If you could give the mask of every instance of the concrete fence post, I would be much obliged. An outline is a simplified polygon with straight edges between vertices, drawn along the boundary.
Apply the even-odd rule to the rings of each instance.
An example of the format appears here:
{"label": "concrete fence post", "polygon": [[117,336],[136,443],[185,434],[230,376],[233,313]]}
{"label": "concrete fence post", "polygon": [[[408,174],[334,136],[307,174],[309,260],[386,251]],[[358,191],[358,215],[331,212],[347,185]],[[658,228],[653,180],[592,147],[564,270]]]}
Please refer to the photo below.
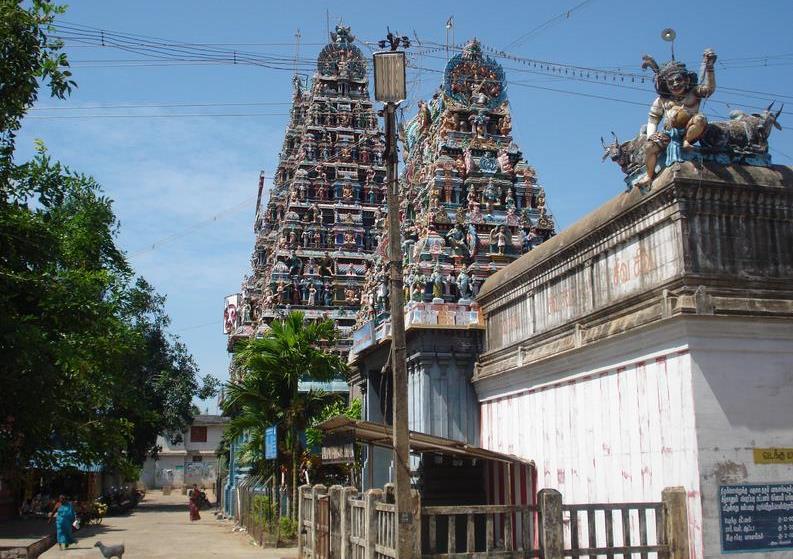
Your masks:
{"label": "concrete fence post", "polygon": [[309,485],[303,485],[298,488],[298,513],[297,517],[298,523],[297,529],[298,543],[298,557],[303,558],[304,556],[304,549],[306,537],[306,529],[304,524],[304,520],[307,512],[304,504],[305,496],[311,489]]}
{"label": "concrete fence post", "polygon": [[341,540],[340,559],[352,559],[352,552],[350,538],[352,531],[352,507],[349,501],[357,496],[357,489],[354,487],[344,487],[342,493],[340,503],[340,528]]}
{"label": "concrete fence post", "polygon": [[317,523],[320,515],[319,512],[319,498],[327,494],[327,487],[321,484],[313,485],[312,494],[312,504],[311,527],[311,542],[312,558],[316,557],[318,546],[318,536]]}
{"label": "concrete fence post", "polygon": [[545,559],[563,559],[564,545],[562,508],[562,496],[556,489],[543,489],[538,492],[539,529],[539,541],[541,556]]}
{"label": "concrete fence post", "polygon": [[666,540],[670,550],[670,559],[689,559],[690,555],[686,491],[684,487],[672,487],[663,489],[662,500],[664,507]]}
{"label": "concrete fence post", "polygon": [[329,530],[330,534],[329,551],[329,555],[330,559],[340,559],[341,555],[341,501],[343,497],[343,487],[340,485],[333,485],[328,489],[329,501]]}
{"label": "concrete fence post", "polygon": [[416,538],[415,539],[415,547],[414,556],[418,559],[422,557],[422,530],[421,507],[421,497],[419,492],[413,489],[412,491],[414,502],[416,509],[416,513],[414,516]]}
{"label": "concrete fence post", "polygon": [[383,500],[383,491],[380,489],[369,489],[365,495],[365,516],[366,522],[365,545],[365,559],[375,559],[375,547],[377,540],[377,532],[378,528],[377,521],[378,517],[376,507],[376,503]]}

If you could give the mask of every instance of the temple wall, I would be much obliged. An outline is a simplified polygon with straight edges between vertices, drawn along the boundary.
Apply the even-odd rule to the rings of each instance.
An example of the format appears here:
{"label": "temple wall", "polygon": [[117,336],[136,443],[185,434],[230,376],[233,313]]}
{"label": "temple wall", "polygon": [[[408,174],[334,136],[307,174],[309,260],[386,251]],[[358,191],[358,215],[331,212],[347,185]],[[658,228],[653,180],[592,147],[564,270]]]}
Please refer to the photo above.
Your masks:
{"label": "temple wall", "polygon": [[537,460],[538,486],[560,489],[566,502],[658,501],[664,487],[680,485],[688,492],[691,557],[710,558],[737,551],[749,557],[765,557],[770,549],[776,557],[793,557],[793,419],[793,171],[785,167],[697,167],[687,163],[664,171],[648,193],[635,189],[613,199],[486,281],[477,299],[485,315],[488,345],[478,361],[473,380],[482,409],[481,445],[487,448]]}
{"label": "temple wall", "polygon": [[[786,483],[790,485],[788,503],[793,504],[793,387],[793,328],[789,322],[761,320],[721,320],[718,324],[700,323],[690,329],[693,393],[696,404],[696,427],[699,451],[700,484],[705,557],[720,557],[722,552],[720,537],[720,488],[724,486]],[[792,451],[787,463],[763,463],[763,456],[755,457],[755,449],[786,448]],[[773,554],[775,558],[793,558],[793,549]],[[740,555],[753,558],[768,557],[767,551]],[[788,542],[793,534],[793,527],[787,521]],[[785,516],[793,519],[793,506],[789,507]],[[767,526],[777,536],[778,526]]]}
{"label": "temple wall", "polygon": [[[690,526],[701,526],[701,507],[699,497],[698,450],[694,421],[691,358],[687,350],[668,343],[654,351],[644,351],[642,338],[623,342],[637,349],[628,361],[615,357],[598,360],[597,367],[588,367],[584,355],[578,367],[555,373],[553,379],[535,386],[527,376],[521,388],[516,384],[508,395],[485,398],[481,403],[482,447],[536,460],[539,488],[552,488],[561,491],[565,503],[586,503],[658,501],[664,487],[683,486],[688,490]],[[701,539],[701,534],[692,534],[695,543]]]}

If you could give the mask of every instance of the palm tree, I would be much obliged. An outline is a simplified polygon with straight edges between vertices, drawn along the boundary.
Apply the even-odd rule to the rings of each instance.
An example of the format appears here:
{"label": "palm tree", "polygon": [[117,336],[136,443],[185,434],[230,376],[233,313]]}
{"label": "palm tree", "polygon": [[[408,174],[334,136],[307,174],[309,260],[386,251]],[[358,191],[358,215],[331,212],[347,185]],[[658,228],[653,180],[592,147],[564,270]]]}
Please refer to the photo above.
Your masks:
{"label": "palm tree", "polygon": [[323,349],[335,341],[336,333],[333,320],[306,321],[303,313],[296,311],[279,320],[273,321],[264,337],[251,339],[242,343],[235,356],[236,364],[242,373],[237,380],[228,383],[224,407],[238,412],[231,422],[229,435],[251,430],[255,444],[259,445],[264,428],[276,422],[285,430],[287,447],[291,452],[293,517],[296,513],[299,445],[298,435],[307,427],[312,416],[319,412],[329,401],[326,393],[315,390],[300,393],[298,389],[300,380],[329,381],[345,374],[346,366],[340,357]]}

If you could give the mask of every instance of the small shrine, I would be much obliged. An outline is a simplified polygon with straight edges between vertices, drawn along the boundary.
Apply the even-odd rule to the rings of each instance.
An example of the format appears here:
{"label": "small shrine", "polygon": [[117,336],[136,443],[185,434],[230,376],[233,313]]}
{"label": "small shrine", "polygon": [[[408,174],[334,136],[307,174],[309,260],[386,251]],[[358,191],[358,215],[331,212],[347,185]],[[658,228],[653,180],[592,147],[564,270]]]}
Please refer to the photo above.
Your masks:
{"label": "small shrine", "polygon": [[[359,308],[366,270],[370,267],[380,234],[385,201],[384,184],[384,143],[369,95],[365,60],[349,27],[338,26],[317,59],[317,69],[310,87],[296,75],[289,121],[268,201],[257,204],[255,224],[256,240],[251,262],[252,274],[243,281],[242,292],[227,299],[226,325],[230,349],[235,340],[252,336],[265,329],[272,320],[292,310],[301,310],[309,318],[328,318],[335,321],[340,335],[334,350],[344,355],[348,351],[351,331]],[[228,320],[230,305],[235,307],[232,321]]]}

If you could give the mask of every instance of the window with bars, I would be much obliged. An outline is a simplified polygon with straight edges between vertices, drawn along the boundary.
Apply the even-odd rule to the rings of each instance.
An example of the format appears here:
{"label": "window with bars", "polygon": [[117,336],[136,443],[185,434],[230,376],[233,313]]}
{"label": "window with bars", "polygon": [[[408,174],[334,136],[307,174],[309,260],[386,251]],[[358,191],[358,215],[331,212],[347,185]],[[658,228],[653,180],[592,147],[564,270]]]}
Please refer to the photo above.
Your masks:
{"label": "window with bars", "polygon": [[190,431],[190,442],[207,442],[207,426],[191,426]]}

